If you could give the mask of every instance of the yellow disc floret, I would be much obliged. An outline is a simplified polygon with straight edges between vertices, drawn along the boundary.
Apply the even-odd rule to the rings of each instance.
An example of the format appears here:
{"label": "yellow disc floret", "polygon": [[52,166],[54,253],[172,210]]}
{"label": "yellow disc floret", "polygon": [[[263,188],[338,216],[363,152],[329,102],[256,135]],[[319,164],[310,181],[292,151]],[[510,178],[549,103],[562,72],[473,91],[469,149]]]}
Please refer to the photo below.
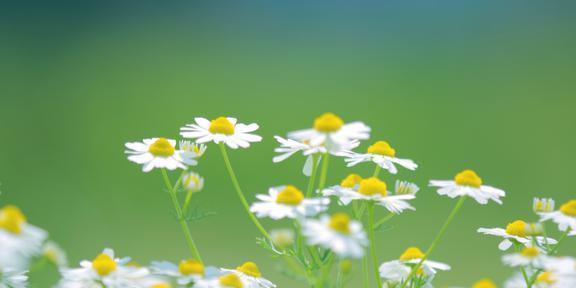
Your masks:
{"label": "yellow disc floret", "polygon": [[228,135],[233,135],[234,133],[234,125],[225,117],[219,117],[213,120],[212,120],[210,124],[209,131],[212,133]]}
{"label": "yellow disc floret", "polygon": [[179,263],[178,269],[181,275],[204,275],[204,267],[202,263],[196,260],[192,259],[187,259],[189,260],[184,260]]}
{"label": "yellow disc floret", "polygon": [[171,288],[172,286],[168,283],[158,283],[160,284],[155,284],[149,287],[154,288]]}
{"label": "yellow disc floret", "polygon": [[0,210],[0,229],[3,229],[11,233],[16,234],[20,234],[22,231],[22,227],[26,222],[26,218],[18,207],[12,205],[8,205],[1,209]]}
{"label": "yellow disc floret", "polygon": [[528,227],[527,223],[521,220],[517,220],[508,224],[506,227],[506,233],[514,236],[525,237],[528,235],[527,231],[527,227]]}
{"label": "yellow disc floret", "polygon": [[261,277],[262,275],[259,269],[259,267],[253,262],[249,261],[236,268],[236,270],[245,274],[249,276],[256,277]]}
{"label": "yellow disc floret", "polygon": [[330,228],[338,232],[346,234],[350,234],[351,230],[350,229],[350,218],[347,214],[343,213],[337,213],[333,215],[332,216],[329,223]]}
{"label": "yellow disc floret", "polygon": [[572,200],[564,204],[560,207],[560,211],[564,214],[569,216],[576,217],[576,200]]}
{"label": "yellow disc floret", "polygon": [[373,195],[379,194],[383,196],[387,196],[387,187],[386,183],[382,181],[375,177],[371,177],[371,178],[364,179],[360,182],[360,186],[358,192],[364,195],[370,196]]}
{"label": "yellow disc floret", "polygon": [[294,186],[290,185],[288,185],[277,195],[276,202],[280,204],[293,205],[299,205],[304,199],[304,194],[299,189]]}
{"label": "yellow disc floret", "polygon": [[368,148],[367,152],[371,154],[376,154],[391,157],[395,157],[396,153],[396,150],[390,146],[388,142],[384,141],[377,141],[377,142],[370,146]]}
{"label": "yellow disc floret", "polygon": [[553,279],[552,274],[553,273],[546,271],[548,272],[543,272],[538,275],[536,281],[538,283],[544,283],[550,285],[555,283],[556,281]]}
{"label": "yellow disc floret", "polygon": [[339,131],[344,124],[343,120],[339,117],[336,115],[332,113],[325,113],[315,119],[314,124],[314,129],[320,132],[324,132],[327,133]]}
{"label": "yellow disc floret", "polygon": [[493,281],[489,279],[483,279],[477,282],[473,285],[473,288],[497,288],[496,284]]}
{"label": "yellow disc floret", "polygon": [[456,175],[454,181],[455,179],[456,184],[464,186],[469,186],[477,188],[481,187],[482,183],[482,179],[472,170],[464,170]]}
{"label": "yellow disc floret", "polygon": [[107,254],[103,253],[101,254],[100,254],[93,260],[92,264],[92,268],[101,276],[106,276],[115,271],[117,267],[117,264],[112,257]]}
{"label": "yellow disc floret", "polygon": [[351,173],[353,174],[350,174],[345,178],[341,181],[340,186],[347,188],[351,188],[358,184],[362,181],[362,177],[357,174]]}
{"label": "yellow disc floret", "polygon": [[168,139],[161,137],[163,138],[158,138],[148,149],[149,152],[155,156],[161,156],[166,157],[171,156],[173,155],[175,151],[175,147],[170,143]]}
{"label": "yellow disc floret", "polygon": [[532,247],[527,247],[523,249],[521,253],[522,256],[530,258],[534,258],[538,256],[539,256],[540,252],[538,248]]}
{"label": "yellow disc floret", "polygon": [[423,258],[425,254],[417,247],[410,247],[404,251],[400,257],[399,260],[406,261]]}
{"label": "yellow disc floret", "polygon": [[220,277],[219,279],[219,283],[224,286],[234,288],[242,288],[243,286],[241,279],[235,274],[233,274],[232,273]]}

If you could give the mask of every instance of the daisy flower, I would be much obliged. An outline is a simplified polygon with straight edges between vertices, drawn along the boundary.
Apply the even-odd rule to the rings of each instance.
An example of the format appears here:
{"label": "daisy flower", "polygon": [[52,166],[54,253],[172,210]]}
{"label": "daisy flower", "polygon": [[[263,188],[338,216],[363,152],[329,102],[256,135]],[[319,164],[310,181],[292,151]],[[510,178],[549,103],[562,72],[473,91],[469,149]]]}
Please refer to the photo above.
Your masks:
{"label": "daisy flower", "polygon": [[194,193],[198,192],[202,190],[204,186],[204,178],[199,175],[198,173],[192,172],[188,172],[183,175],[182,180],[182,185],[186,190],[191,192]]}
{"label": "daisy flower", "polygon": [[207,146],[204,144],[193,143],[192,141],[186,140],[180,140],[179,143],[179,149],[187,152],[192,153],[193,157],[195,158],[199,158],[203,156],[207,149]]}
{"label": "daisy flower", "polygon": [[302,224],[302,233],[307,239],[309,245],[316,245],[330,250],[342,258],[360,258],[364,256],[366,246],[368,245],[368,240],[360,222],[351,219],[347,214],[341,213],[337,213],[331,216],[323,215],[320,220],[310,219],[304,220]]}
{"label": "daisy flower", "polygon": [[497,288],[496,284],[490,279],[483,279],[475,283],[472,287],[473,288]]}
{"label": "daisy flower", "polygon": [[244,285],[239,287],[248,288],[273,288],[277,287],[274,283],[262,277],[259,267],[253,262],[248,261],[243,264],[239,266],[234,270],[230,269],[220,269],[225,273],[231,273],[237,275]]}
{"label": "daisy flower", "polygon": [[337,196],[343,205],[347,205],[355,200],[374,201],[376,204],[384,207],[392,213],[398,214],[405,210],[416,210],[407,201],[415,198],[415,196],[411,194],[397,195],[389,195],[386,183],[375,177],[371,177],[363,180],[358,174],[351,174],[341,181],[340,185],[333,186],[323,190],[322,193],[325,196]]}
{"label": "daisy flower", "polygon": [[555,201],[551,198],[534,198],[533,201],[533,211],[538,214],[543,213],[549,213],[554,211],[555,207]]}
{"label": "daisy flower", "polygon": [[543,267],[544,263],[547,259],[547,257],[538,247],[530,246],[526,246],[521,252],[505,255],[502,258],[503,263],[511,267],[528,266],[539,268]]}
{"label": "daisy flower", "polygon": [[270,236],[272,244],[281,249],[284,249],[291,246],[295,243],[295,234],[293,230],[289,229],[275,229],[270,232]]}
{"label": "daisy flower", "polygon": [[241,277],[234,273],[229,273],[219,276],[205,279],[201,279],[191,287],[196,288],[239,288],[256,287],[260,286],[247,286],[247,283],[240,278]]}
{"label": "daisy flower", "polygon": [[195,282],[205,276],[206,270],[213,271],[214,268],[205,269],[204,265],[200,262],[196,260],[192,259],[183,260],[177,265],[170,262],[164,261],[160,261],[152,262],[150,268],[151,272],[155,275],[164,276],[175,280],[177,284],[185,286]]}
{"label": "daisy flower", "polygon": [[[570,288],[575,287],[576,283],[572,279],[560,277],[553,272],[549,271],[545,271],[540,273],[536,276],[536,280],[532,286],[534,288]],[[512,277],[507,280],[504,285],[505,288],[526,288],[526,283],[522,274],[520,273],[515,273]],[[529,274],[535,273],[534,271],[528,270]]]}
{"label": "daisy flower", "polygon": [[28,277],[25,272],[17,271],[12,269],[0,268],[0,288],[24,288],[28,287],[28,282],[27,284]]}
{"label": "daisy flower", "polygon": [[42,255],[52,263],[55,265],[59,267],[67,267],[68,261],[67,262],[67,257],[65,252],[59,245],[54,242],[50,241],[49,241],[44,244],[44,245],[42,249]]}
{"label": "daisy flower", "polygon": [[[410,247],[401,254],[398,260],[394,260],[382,263],[379,268],[380,275],[385,281],[393,283],[402,283],[410,275],[412,268],[418,264],[425,255],[418,247]],[[417,272],[416,276],[426,278],[426,285],[422,287],[432,287],[430,283],[433,277],[434,277],[438,270],[446,271],[451,269],[450,265],[430,260],[425,260]]]}
{"label": "daisy flower", "polygon": [[420,189],[416,184],[407,181],[397,180],[396,179],[395,186],[395,195],[416,195]]}
{"label": "daisy flower", "polygon": [[180,149],[175,149],[176,141],[171,139],[163,138],[148,138],[150,139],[145,139],[141,142],[129,142],[124,145],[127,149],[124,153],[128,154],[128,160],[138,164],[143,165],[143,171],[148,172],[155,168],[165,168],[169,170],[174,170],[178,168],[182,169],[186,169],[188,165],[196,165],[197,161],[193,159],[198,155],[196,153]]}
{"label": "daisy flower", "polygon": [[9,205],[0,209],[0,267],[9,267],[18,270],[25,270],[28,266],[31,259],[41,254],[42,250],[42,246],[47,237],[47,233],[43,230],[37,227],[27,223],[27,219],[20,209],[15,206]]}
{"label": "daisy flower", "polygon": [[401,159],[396,157],[396,150],[390,146],[388,142],[382,141],[379,141],[368,147],[367,153],[358,153],[346,150],[337,154],[346,158],[345,161],[348,167],[351,167],[364,162],[372,162],[395,175],[398,171],[396,167],[396,164],[410,170],[415,170],[418,166],[416,163],[409,159]]}
{"label": "daisy flower", "polygon": [[479,228],[476,232],[499,237],[504,238],[500,244],[498,245],[499,249],[503,251],[508,249],[515,243],[521,244],[525,246],[531,245],[533,236],[535,238],[539,246],[546,244],[557,244],[556,240],[551,238],[547,238],[540,236],[534,236],[541,234],[543,229],[540,223],[533,223],[529,224],[521,220],[517,220],[508,224],[505,229],[499,228]]}
{"label": "daisy flower", "polygon": [[[306,159],[303,169],[303,174],[308,177],[311,176],[314,164],[314,155],[319,154],[323,154],[327,153],[338,154],[332,151],[328,151],[325,146],[321,145],[313,146],[307,141],[300,142],[292,139],[286,139],[279,136],[274,136],[280,145],[280,147],[275,148],[275,152],[280,154],[272,158],[274,163],[277,163],[283,161],[298,152],[302,152]],[[343,149],[347,150],[356,148],[359,144],[359,141],[352,141],[346,144],[349,146],[343,145]]]}
{"label": "daisy flower", "polygon": [[139,283],[145,280],[149,273],[148,269],[126,265],[130,262],[130,258],[125,258],[119,259],[114,257],[114,251],[110,249],[106,249],[92,261],[83,260],[80,264],[81,268],[61,269],[62,278],[57,287],[64,288],[104,287],[111,288],[141,287]]}
{"label": "daisy flower", "polygon": [[473,170],[464,170],[455,176],[454,181],[446,180],[430,180],[430,186],[439,188],[438,193],[440,195],[445,195],[451,198],[454,198],[464,196],[469,196],[475,199],[479,204],[487,204],[488,200],[492,200],[500,204],[502,204],[501,198],[505,196],[505,191],[489,186],[482,185],[482,180]]}
{"label": "daisy flower", "polygon": [[336,153],[345,149],[350,149],[351,143],[357,140],[364,140],[369,138],[370,128],[361,122],[354,122],[347,124],[339,117],[332,113],[326,113],[315,119],[313,129],[307,129],[295,131],[288,134],[288,138],[301,142],[309,143],[312,146],[324,146],[330,153]]}
{"label": "daisy flower", "polygon": [[250,133],[255,131],[260,127],[255,123],[247,124],[237,123],[237,119],[229,117],[219,117],[211,121],[200,117],[195,117],[195,124],[190,124],[186,125],[180,129],[180,135],[185,138],[195,138],[197,143],[204,143],[212,141],[217,144],[223,142],[232,149],[243,148],[248,148],[251,142],[260,142],[262,137]]}
{"label": "daisy flower", "polygon": [[269,195],[260,194],[256,196],[261,202],[257,202],[251,205],[250,211],[256,214],[256,216],[261,218],[265,217],[269,217],[275,220],[286,218],[290,218],[293,219],[308,216],[314,216],[321,212],[326,210],[329,203],[329,199],[323,198],[314,198],[306,199],[301,191],[292,185],[269,188]]}
{"label": "daisy flower", "polygon": [[541,218],[540,221],[544,221],[551,220],[555,223],[558,224],[559,230],[564,231],[570,230],[572,231],[576,231],[576,199],[567,202],[560,206],[560,210],[547,213],[540,213]]}

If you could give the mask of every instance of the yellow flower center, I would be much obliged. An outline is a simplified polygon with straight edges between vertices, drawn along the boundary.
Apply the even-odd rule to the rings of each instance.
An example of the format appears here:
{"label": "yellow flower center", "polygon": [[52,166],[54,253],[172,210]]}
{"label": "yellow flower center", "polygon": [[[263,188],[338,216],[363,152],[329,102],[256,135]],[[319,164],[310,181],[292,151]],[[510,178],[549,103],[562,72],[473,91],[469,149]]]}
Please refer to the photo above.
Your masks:
{"label": "yellow flower center", "polygon": [[564,204],[560,207],[560,211],[564,214],[569,216],[576,217],[576,200],[572,200]]}
{"label": "yellow flower center", "polygon": [[399,259],[399,260],[406,261],[417,259],[420,259],[424,257],[424,253],[417,247],[410,247],[403,252]]}
{"label": "yellow flower center", "polygon": [[161,156],[166,157],[171,156],[173,155],[175,151],[175,147],[171,145],[171,143],[165,138],[159,138],[149,147],[148,151],[154,155],[155,156]]}
{"label": "yellow flower center", "polygon": [[93,261],[92,264],[92,268],[101,276],[106,276],[115,271],[117,267],[117,263],[109,255],[102,253],[103,254],[99,254]]}
{"label": "yellow flower center", "polygon": [[213,133],[221,134],[230,135],[234,134],[234,125],[225,117],[219,117],[211,121],[209,129],[210,132]]}
{"label": "yellow flower center", "polygon": [[477,282],[473,285],[473,288],[497,288],[496,284],[492,281],[489,279],[483,279]]}
{"label": "yellow flower center", "polygon": [[521,253],[522,256],[530,258],[534,258],[538,256],[540,253],[540,252],[537,248],[533,247],[527,247],[523,249]]}
{"label": "yellow flower center", "polygon": [[1,209],[0,210],[0,229],[3,229],[14,234],[20,234],[22,231],[22,225],[26,223],[26,218],[19,208],[15,206],[9,205]]}
{"label": "yellow flower center", "polygon": [[342,259],[339,266],[342,273],[349,273],[353,270],[352,269],[353,264],[351,260],[347,259],[343,260]]}
{"label": "yellow flower center", "polygon": [[470,170],[464,170],[456,175],[455,177],[455,181],[458,185],[465,186],[469,186],[477,188],[481,187],[482,183],[482,180],[474,171]]}
{"label": "yellow flower center", "polygon": [[553,284],[556,282],[553,278],[551,272],[541,272],[537,277],[536,282],[538,283]]}
{"label": "yellow flower center", "polygon": [[329,227],[338,232],[345,234],[350,234],[350,219],[348,215],[344,213],[337,213],[331,216]]}
{"label": "yellow flower center", "polygon": [[368,148],[367,152],[371,154],[375,154],[392,157],[395,157],[396,151],[396,150],[391,147],[386,141],[377,141],[377,142],[370,146]]}
{"label": "yellow flower center", "polygon": [[351,188],[358,184],[362,181],[362,177],[357,174],[349,174],[348,176],[341,181],[340,186],[348,188]]}
{"label": "yellow flower center", "polygon": [[254,262],[249,261],[236,268],[236,270],[245,274],[249,276],[256,277],[261,277],[262,275],[258,267]]}
{"label": "yellow flower center", "polygon": [[315,119],[314,124],[314,129],[320,132],[324,132],[327,133],[339,131],[344,124],[343,120],[339,117],[336,115],[332,113],[324,113],[319,117]]}
{"label": "yellow flower center", "polygon": [[242,288],[243,286],[241,279],[235,274],[226,274],[228,275],[221,276],[219,279],[219,283],[224,286],[235,288]]}
{"label": "yellow flower center", "polygon": [[196,260],[192,259],[187,259],[189,260],[184,260],[179,263],[179,270],[180,274],[185,275],[204,275],[204,267],[202,263]]}
{"label": "yellow flower center", "polygon": [[280,204],[293,205],[298,205],[302,202],[304,198],[304,194],[297,188],[291,185],[288,185],[277,195],[276,202]]}
{"label": "yellow flower center", "polygon": [[171,288],[172,286],[170,284],[166,283],[160,283],[158,284],[152,285],[151,288]]}
{"label": "yellow flower center", "polygon": [[528,233],[527,232],[527,223],[521,220],[517,220],[508,224],[506,227],[506,233],[512,235],[522,237],[526,237]]}
{"label": "yellow flower center", "polygon": [[361,180],[360,185],[358,192],[364,195],[370,196],[372,195],[379,194],[383,196],[387,196],[387,187],[386,183],[382,181],[375,177],[365,179]]}

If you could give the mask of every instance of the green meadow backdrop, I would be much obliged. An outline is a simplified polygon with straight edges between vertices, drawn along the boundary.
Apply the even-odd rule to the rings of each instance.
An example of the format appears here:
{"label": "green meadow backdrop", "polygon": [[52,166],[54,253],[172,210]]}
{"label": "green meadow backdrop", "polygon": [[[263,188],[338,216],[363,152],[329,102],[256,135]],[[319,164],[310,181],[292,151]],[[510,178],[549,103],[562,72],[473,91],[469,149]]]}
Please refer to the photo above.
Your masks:
{"label": "green meadow backdrop", "polygon": [[[95,256],[102,248],[111,247],[143,264],[159,258],[175,261],[189,256],[158,171],[143,173],[138,166],[125,160],[123,143],[155,136],[178,137],[179,126],[192,122],[194,117],[236,116],[243,122],[258,122],[264,141],[244,150],[230,152],[242,186],[251,201],[255,193],[265,193],[269,186],[290,183],[304,187],[306,180],[300,171],[304,158],[298,157],[273,165],[274,135],[311,126],[314,118],[323,112],[335,112],[348,121],[362,120],[373,128],[372,140],[387,139],[397,150],[399,156],[413,159],[421,165],[416,172],[401,171],[398,176],[423,187],[414,203],[417,209],[392,220],[389,229],[377,233],[380,260],[396,258],[409,244],[426,248],[456,201],[440,197],[426,186],[429,179],[447,179],[463,168],[475,169],[488,184],[507,190],[504,205],[467,203],[431,259],[450,263],[454,270],[438,275],[437,286],[468,285],[485,276],[502,282],[512,271],[501,266],[498,239],[476,234],[477,227],[501,227],[516,219],[536,220],[531,211],[532,196],[550,196],[562,202],[575,197],[576,129],[576,4],[572,1],[422,1],[200,1],[166,2],[138,1],[2,2],[0,12],[0,190],[0,206],[10,203],[21,206],[31,222],[50,231],[51,237],[65,247],[72,264]],[[190,226],[206,261],[212,264],[231,268],[249,259],[259,263],[265,275],[282,287],[299,287],[278,272],[280,262],[269,257],[254,241],[258,234],[237,199],[217,149],[211,144],[196,170],[206,178],[205,190],[195,196],[194,205],[216,214]],[[328,183],[334,183],[349,173],[340,159],[331,162]],[[561,252],[576,255],[575,240],[570,238]],[[267,227],[284,227],[288,223],[264,221]],[[366,174],[372,167],[363,164],[354,170]],[[47,288],[48,279],[35,284]],[[384,174],[390,183],[396,178]]]}

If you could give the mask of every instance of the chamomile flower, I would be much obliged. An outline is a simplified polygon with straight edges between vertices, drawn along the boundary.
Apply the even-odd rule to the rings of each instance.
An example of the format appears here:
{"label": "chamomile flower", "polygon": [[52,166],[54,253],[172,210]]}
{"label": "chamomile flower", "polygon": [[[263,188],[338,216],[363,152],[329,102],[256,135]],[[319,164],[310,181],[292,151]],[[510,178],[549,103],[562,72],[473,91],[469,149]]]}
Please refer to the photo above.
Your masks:
{"label": "chamomile flower", "polygon": [[487,204],[490,199],[500,204],[502,204],[501,198],[505,196],[505,191],[489,186],[482,185],[483,183],[482,179],[472,170],[464,170],[456,175],[453,181],[447,180],[430,180],[430,186],[439,188],[437,192],[440,195],[445,195],[451,198],[466,196],[471,197],[481,204]]}
{"label": "chamomile flower", "polygon": [[176,141],[171,139],[163,138],[148,138],[150,139],[145,139],[141,142],[129,142],[124,145],[128,150],[124,152],[128,155],[128,160],[143,165],[143,171],[148,172],[155,168],[165,168],[169,170],[174,170],[178,168],[182,169],[186,169],[188,165],[196,165],[197,161],[195,160],[196,154],[187,150],[175,149]]}
{"label": "chamomile flower", "polygon": [[[281,146],[274,149],[275,153],[276,152],[280,154],[274,157],[273,158],[273,162],[276,163],[283,161],[298,152],[302,152],[302,154],[307,158],[303,167],[303,174],[306,176],[311,176],[314,165],[318,165],[318,163],[314,163],[314,154],[323,154],[325,153],[338,154],[334,151],[328,151],[326,147],[322,143],[321,145],[313,146],[307,141],[301,142],[291,139],[286,139],[279,136],[275,136],[275,138]],[[352,141],[342,145],[342,148],[348,150],[356,148],[359,144],[359,141]]]}
{"label": "chamomile flower", "polygon": [[576,199],[567,202],[562,205],[558,211],[551,212],[547,213],[540,213],[541,218],[540,221],[544,221],[551,220],[558,225],[559,230],[564,231],[570,230],[571,231],[576,231]]}
{"label": "chamomile flower", "polygon": [[543,213],[549,213],[554,211],[555,207],[555,201],[551,198],[534,198],[533,201],[533,211],[538,214]]}
{"label": "chamomile flower", "polygon": [[[391,284],[403,282],[410,275],[412,268],[418,264],[424,256],[424,254],[418,247],[410,247],[401,254],[398,260],[394,260],[382,263],[379,268],[379,272],[382,279]],[[426,285],[422,287],[432,287],[430,283],[433,277],[434,277],[438,270],[446,271],[451,269],[450,265],[430,260],[425,260],[416,273],[417,276],[422,277],[426,279]]]}
{"label": "chamomile flower", "polygon": [[243,264],[235,269],[220,269],[225,273],[231,273],[237,275],[244,285],[239,287],[248,288],[273,288],[277,287],[274,283],[262,277],[259,267],[253,262],[248,261]]}
{"label": "chamomile flower", "polygon": [[[545,270],[556,276],[553,278],[558,278],[568,280],[570,279],[574,285],[576,285],[576,258],[570,257],[548,257],[548,258],[544,265]],[[576,287],[576,286],[570,286],[571,287]]]}
{"label": "chamomile flower", "polygon": [[204,178],[199,175],[198,173],[193,172],[189,172],[185,173],[182,178],[182,186],[187,190],[193,193],[194,193],[198,192],[202,190],[204,186]]}
{"label": "chamomile flower", "polygon": [[47,237],[47,233],[41,229],[28,223],[24,214],[15,206],[9,205],[0,209],[0,267],[9,267],[18,270],[25,270],[32,258],[41,254],[42,250],[42,246]]}
{"label": "chamomile flower", "polygon": [[57,287],[63,288],[98,287],[116,288],[141,287],[139,283],[145,280],[149,275],[148,269],[126,265],[130,262],[130,258],[119,259],[114,257],[114,251],[110,249],[106,249],[92,261],[83,260],[80,264],[81,268],[61,269],[62,278]]}
{"label": "chamomile flower", "polygon": [[289,229],[275,229],[270,232],[270,234],[271,242],[277,247],[281,249],[284,249],[291,246],[295,243],[295,234],[293,230]]}
{"label": "chamomile flower", "polygon": [[68,261],[67,262],[67,257],[65,252],[59,245],[52,241],[47,241],[44,245],[42,249],[42,255],[52,263],[58,267],[67,267]]}
{"label": "chamomile flower", "polygon": [[[560,277],[553,272],[549,271],[540,272],[536,277],[534,284],[531,286],[534,288],[570,288],[575,287],[575,282],[569,279]],[[512,277],[507,280],[504,285],[505,288],[526,288],[526,283],[522,274],[520,273],[515,273]],[[531,275],[537,272],[532,269],[527,269],[527,273]]]}
{"label": "chamomile flower", "polygon": [[378,141],[369,147],[368,148],[367,153],[358,153],[348,150],[340,152],[339,155],[344,157],[348,167],[351,167],[364,162],[372,162],[395,175],[398,171],[396,167],[396,164],[410,170],[415,170],[418,166],[416,163],[409,159],[396,158],[396,150],[389,145],[387,141]]}
{"label": "chamomile flower", "polygon": [[406,210],[416,210],[407,201],[415,198],[415,196],[411,194],[395,195],[389,195],[386,183],[374,177],[363,179],[358,174],[351,174],[341,181],[340,185],[333,186],[323,190],[322,193],[325,196],[336,196],[342,205],[347,205],[355,200],[374,201],[376,204],[384,207],[392,213],[398,214]]}
{"label": "chamomile flower", "polygon": [[229,117],[219,117],[211,121],[200,117],[195,117],[195,124],[190,124],[186,125],[180,129],[180,135],[185,138],[189,138],[196,139],[197,143],[213,142],[217,144],[223,142],[232,149],[243,148],[248,148],[251,142],[260,142],[263,137],[250,133],[255,131],[260,127],[255,123],[247,124],[237,123],[237,119]]}
{"label": "chamomile flower", "polygon": [[192,141],[186,140],[180,140],[178,145],[181,151],[182,150],[188,152],[190,152],[194,158],[199,158],[203,156],[207,149],[207,146],[204,144],[193,143]]}
{"label": "chamomile flower", "polygon": [[555,239],[542,237],[543,236],[535,236],[541,234],[543,229],[540,223],[527,223],[521,220],[517,220],[508,224],[505,229],[499,228],[479,228],[476,232],[503,238],[503,239],[499,245],[499,249],[503,251],[508,249],[515,243],[521,244],[525,246],[530,246],[533,238],[537,241],[539,246],[546,244],[556,244],[557,242]]}
{"label": "chamomile flower", "polygon": [[[237,274],[233,273],[225,273],[217,277],[213,277],[204,279],[200,279],[191,287],[196,288],[244,288],[249,287],[246,282],[241,279]],[[254,287],[260,287],[258,286],[251,286]]]}
{"label": "chamomile flower", "polygon": [[288,134],[288,138],[301,142],[309,143],[312,147],[323,146],[331,153],[336,153],[346,149],[350,149],[351,143],[352,143],[358,140],[364,140],[369,138],[370,128],[361,122],[354,122],[347,124],[339,117],[332,113],[326,113],[315,119],[313,129],[307,129],[295,131]]}
{"label": "chamomile flower", "polygon": [[504,255],[502,258],[503,263],[511,267],[525,266],[529,266],[537,268],[541,268],[544,264],[548,257],[537,247],[531,246],[526,246],[522,251],[515,253]]}
{"label": "chamomile flower", "polygon": [[472,286],[472,288],[497,288],[496,284],[490,279],[481,279]]}
{"label": "chamomile flower", "polygon": [[307,239],[308,245],[316,245],[330,250],[342,258],[360,258],[364,256],[366,246],[368,245],[368,240],[365,232],[360,222],[351,219],[347,214],[341,213],[336,213],[331,216],[323,215],[319,220],[311,219],[304,220],[302,224],[302,233]]}
{"label": "chamomile flower", "polygon": [[2,269],[0,266],[0,288],[24,288],[28,287],[28,277],[25,272],[15,270],[11,269]]}
{"label": "chamomile flower", "polygon": [[261,202],[257,202],[251,205],[250,211],[256,214],[256,216],[261,218],[268,217],[276,220],[285,218],[289,218],[293,219],[308,216],[314,216],[321,212],[326,210],[330,200],[326,198],[314,198],[306,199],[301,191],[292,185],[269,188],[269,195],[260,194],[256,196]]}
{"label": "chamomile flower", "polygon": [[397,180],[396,179],[395,186],[395,195],[416,195],[420,189],[416,184],[407,181]]}
{"label": "chamomile flower", "polygon": [[200,279],[207,277],[209,278],[219,274],[219,270],[214,267],[206,267],[199,261],[192,259],[185,260],[182,260],[178,265],[165,261],[160,261],[152,262],[150,268],[153,275],[163,276],[174,280],[179,285],[185,286],[196,282]]}

